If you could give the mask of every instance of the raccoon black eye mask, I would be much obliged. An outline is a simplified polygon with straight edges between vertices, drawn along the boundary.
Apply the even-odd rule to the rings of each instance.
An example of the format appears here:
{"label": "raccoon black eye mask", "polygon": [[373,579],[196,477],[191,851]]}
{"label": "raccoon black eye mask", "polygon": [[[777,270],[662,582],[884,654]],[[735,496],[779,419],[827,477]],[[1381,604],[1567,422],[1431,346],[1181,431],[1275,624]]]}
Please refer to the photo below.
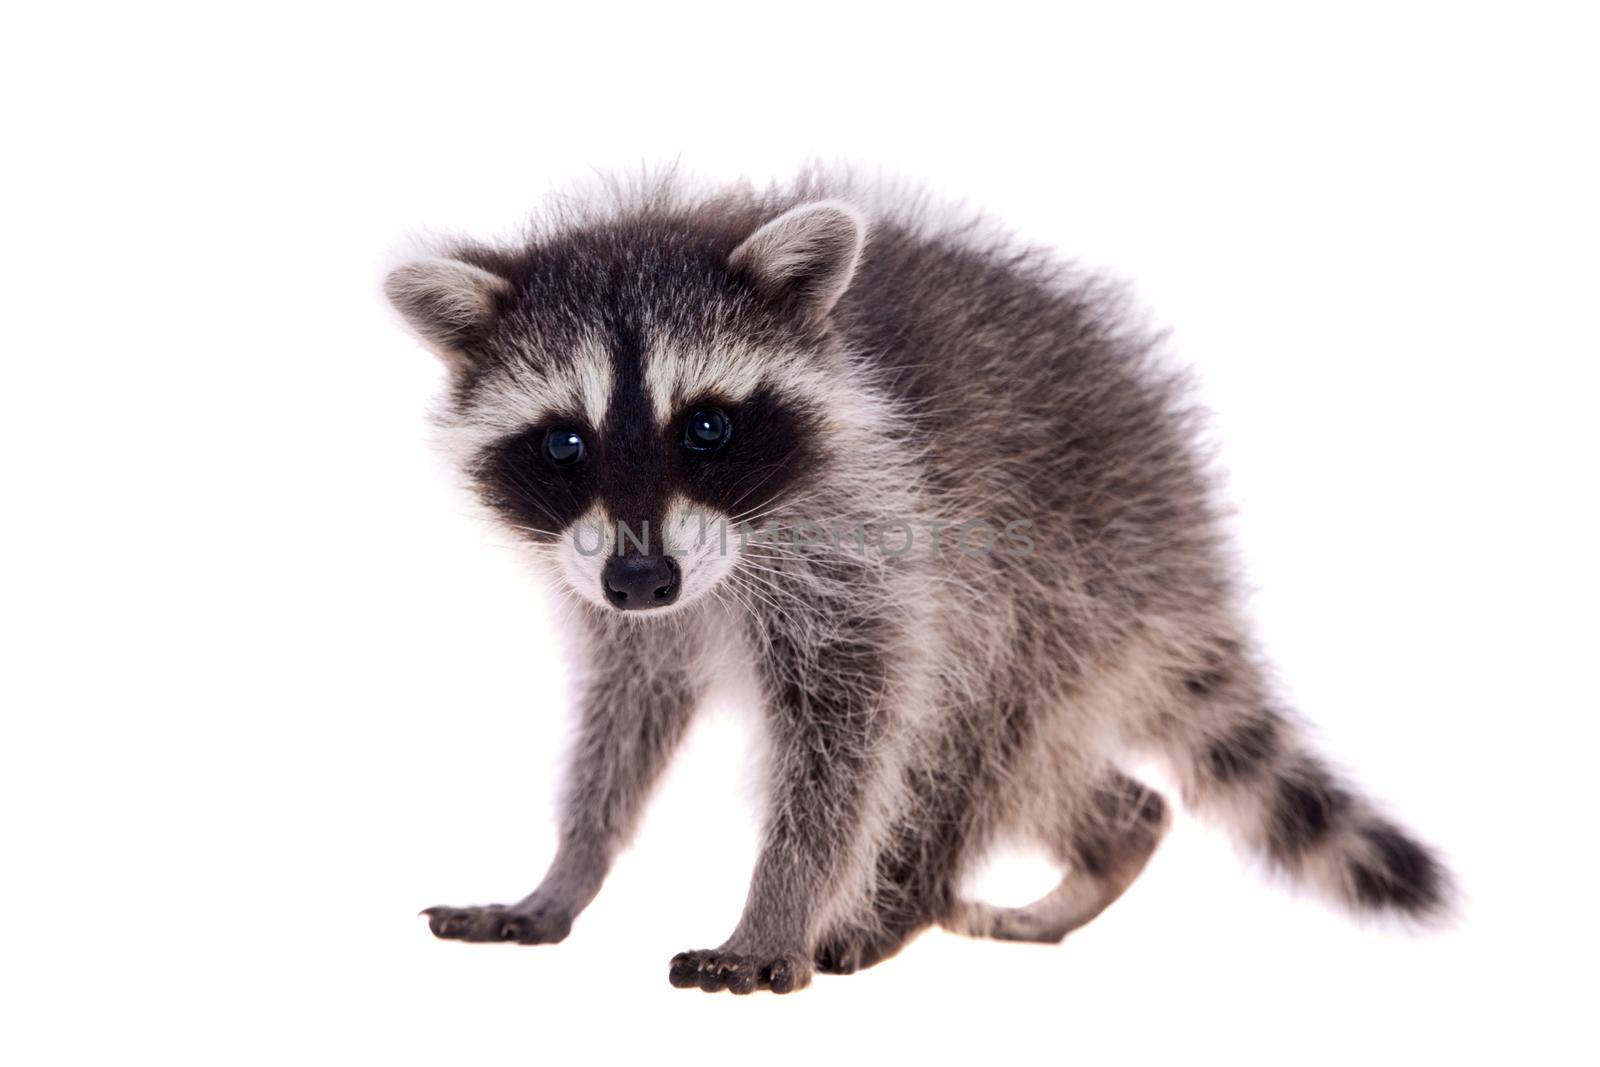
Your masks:
{"label": "raccoon black eye mask", "polygon": [[[452,385],[436,417],[443,443],[488,512],[518,537],[574,611],[585,680],[562,796],[559,845],[544,881],[519,903],[426,910],[438,938],[535,944],[559,941],[597,892],[710,684],[728,670],[746,676],[767,741],[765,829],[744,912],[720,947],[679,953],[667,968],[671,984],[710,991],[799,990],[818,972],[846,974],[888,958],[928,925],[1001,940],[1057,941],[1110,906],[1139,874],[1169,825],[1167,802],[1122,770],[1133,755],[1154,755],[1170,766],[1184,796],[1279,871],[1351,911],[1428,921],[1446,912],[1451,884],[1441,861],[1321,759],[1272,689],[1252,642],[1187,398],[1146,335],[1125,322],[1116,294],[1048,259],[816,175],[785,189],[695,194],[661,183],[590,209],[563,208],[521,245],[457,243],[389,275],[386,292],[408,326],[449,365]],[[1027,907],[1000,908],[963,896],[964,877],[998,839],[1022,835],[1045,847],[1066,872],[1057,888]],[[999,550],[992,532],[1026,522],[1028,551]]]}

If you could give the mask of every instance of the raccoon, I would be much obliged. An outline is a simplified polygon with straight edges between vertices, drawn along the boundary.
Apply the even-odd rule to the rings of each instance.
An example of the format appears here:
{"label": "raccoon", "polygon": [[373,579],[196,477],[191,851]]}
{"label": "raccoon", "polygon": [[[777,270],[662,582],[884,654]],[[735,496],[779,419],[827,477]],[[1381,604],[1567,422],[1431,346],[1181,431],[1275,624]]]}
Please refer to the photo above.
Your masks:
{"label": "raccoon", "polygon": [[[1167,801],[1123,770],[1131,754],[1153,753],[1170,766],[1185,803],[1220,822],[1272,867],[1351,910],[1428,921],[1446,913],[1452,886],[1443,862],[1318,757],[1252,644],[1213,480],[1185,385],[1116,287],[977,223],[841,176],[812,172],[785,186],[698,190],[668,177],[557,205],[516,244],[454,242],[389,274],[385,292],[411,330],[449,366],[449,389],[435,417],[441,439],[470,487],[560,590],[582,679],[580,714],[565,776],[558,849],[543,883],[517,904],[426,909],[433,935],[462,941],[558,942],[595,895],[707,691],[736,677],[760,694],[765,808],[760,851],[742,916],[722,945],[673,957],[669,982],[708,991],[800,990],[816,972],[847,974],[886,959],[931,924],[978,937],[1053,943],[1100,914],[1139,875],[1170,824]],[[966,897],[962,885],[998,839],[1038,843],[1066,872],[1058,887],[1027,907],[997,907]]]}

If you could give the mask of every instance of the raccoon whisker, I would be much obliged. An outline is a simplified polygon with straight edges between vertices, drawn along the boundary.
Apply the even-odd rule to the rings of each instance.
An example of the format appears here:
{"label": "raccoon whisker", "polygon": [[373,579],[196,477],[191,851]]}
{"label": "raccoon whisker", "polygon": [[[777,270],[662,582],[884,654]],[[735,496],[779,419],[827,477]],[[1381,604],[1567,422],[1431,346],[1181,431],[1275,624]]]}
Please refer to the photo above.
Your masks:
{"label": "raccoon whisker", "polygon": [[827,573],[819,573],[815,568],[807,569],[804,564],[798,564],[781,571],[765,570],[752,567],[739,568],[779,583],[786,594],[802,599],[812,598],[842,601],[856,597],[865,600],[877,600],[877,591],[868,587],[882,585],[873,572],[860,570],[852,565],[851,577],[842,577]]}
{"label": "raccoon whisker", "polygon": [[[799,530],[809,531],[813,536],[819,533],[826,534],[825,538],[812,538],[815,543],[823,543],[829,540],[840,539],[858,526],[865,527],[886,521],[877,516],[844,516],[836,515],[826,520],[817,520],[801,518],[791,520],[787,518],[762,524],[754,529],[761,533],[791,532]],[[770,540],[746,538],[751,544],[769,545],[778,543]]]}
{"label": "raccoon whisker", "polygon": [[730,524],[752,524],[782,508],[798,508],[824,498],[819,494],[803,495],[782,500],[783,494],[779,492],[748,511],[728,520]]}
{"label": "raccoon whisker", "polygon": [[[782,493],[776,493],[758,502],[742,512],[733,512],[731,507],[728,522],[739,522],[750,514],[767,506],[779,498]],[[749,495],[748,490],[734,502],[734,508]]]}
{"label": "raccoon whisker", "polygon": [[746,580],[748,585],[752,588],[759,588],[770,592],[773,596],[781,599],[799,602],[799,599],[792,590],[783,588],[777,582],[758,573],[746,571],[739,574],[740,578]]}
{"label": "raccoon whisker", "polygon": [[713,602],[726,607],[732,607],[750,614],[750,608],[737,598],[735,589],[731,584],[723,582],[713,586],[708,592]]}
{"label": "raccoon whisker", "polygon": [[[746,499],[757,489],[771,479],[773,475],[780,472],[785,468],[785,464],[775,462],[768,465],[765,473],[758,480],[742,493],[730,504],[729,511],[735,508]],[[776,494],[754,507],[759,508],[777,498],[780,494]],[[744,516],[736,516],[732,521],[738,521]]]}
{"label": "raccoon whisker", "polygon": [[[776,462],[760,469],[765,471],[760,478],[731,503],[730,511],[744,501],[756,489],[771,479],[772,475],[788,468],[788,463]],[[734,514],[729,521],[737,522],[749,519],[752,513],[758,511],[783,498],[784,492],[780,490],[742,513]]]}
{"label": "raccoon whisker", "polygon": [[[772,551],[747,547],[741,555],[741,561],[745,561],[745,565],[757,569],[764,569],[791,580],[799,579],[812,586],[826,586],[837,583],[830,575],[816,573],[813,565],[825,556],[821,550],[815,553]],[[753,560],[761,560],[778,566],[762,568]],[[843,557],[851,560],[859,557]]]}
{"label": "raccoon whisker", "polygon": [[[888,569],[894,557],[878,557],[869,552],[863,552],[857,548],[818,540],[804,545],[778,547],[776,542],[765,542],[759,546],[745,546],[744,555],[780,562],[793,563],[802,568],[821,560],[847,560],[879,570]],[[820,580],[827,581],[826,576],[817,576]]]}
{"label": "raccoon whisker", "polygon": [[[726,581],[731,588],[741,590],[746,595],[765,604],[775,612],[781,615],[784,609],[773,597],[758,589],[748,580],[753,576],[730,573]],[[752,607],[752,614],[758,614]]]}
{"label": "raccoon whisker", "polygon": [[750,521],[756,513],[768,513],[775,508],[768,505],[778,505],[795,508],[801,507],[812,502],[828,499],[830,494],[825,489],[815,489],[811,491],[785,497],[788,490],[781,490],[741,513],[730,518],[730,522]]}
{"label": "raccoon whisker", "polygon": [[796,591],[791,588],[786,588],[785,582],[793,586],[793,575],[754,563],[742,558],[730,574],[744,576],[759,581],[764,585],[785,596],[793,596]]}
{"label": "raccoon whisker", "polygon": [[560,538],[561,534],[551,531],[539,528],[516,523],[506,523],[508,527],[517,531],[531,533],[545,536],[556,539]]}
{"label": "raccoon whisker", "polygon": [[[561,518],[544,502],[537,488],[519,472],[506,472],[507,487],[515,491],[516,499],[514,503],[520,505],[528,505],[558,525],[563,525]],[[566,492],[570,499],[571,493],[570,487]]]}
{"label": "raccoon whisker", "polygon": [[739,565],[742,569],[746,569],[764,574],[771,575],[777,578],[789,577],[789,573],[772,567],[763,566],[755,563],[746,558],[741,560]]}

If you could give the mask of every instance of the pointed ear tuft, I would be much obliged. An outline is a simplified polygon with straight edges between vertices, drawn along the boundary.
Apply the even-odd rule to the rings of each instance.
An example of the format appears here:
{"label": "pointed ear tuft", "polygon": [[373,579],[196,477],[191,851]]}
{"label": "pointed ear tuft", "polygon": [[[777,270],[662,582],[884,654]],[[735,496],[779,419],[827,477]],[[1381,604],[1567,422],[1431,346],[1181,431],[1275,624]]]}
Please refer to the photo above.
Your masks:
{"label": "pointed ear tuft", "polygon": [[847,288],[858,263],[866,235],[866,223],[854,207],[839,201],[820,201],[798,206],[762,226],[735,249],[729,258],[729,266],[750,278],[767,297],[792,304],[809,322],[818,323],[824,319]]}
{"label": "pointed ear tuft", "polygon": [[445,258],[430,258],[409,263],[394,270],[385,279],[384,290],[390,302],[422,340],[448,361],[458,361],[461,349],[483,334],[493,322],[497,297],[509,289],[509,284],[504,278],[463,261]]}

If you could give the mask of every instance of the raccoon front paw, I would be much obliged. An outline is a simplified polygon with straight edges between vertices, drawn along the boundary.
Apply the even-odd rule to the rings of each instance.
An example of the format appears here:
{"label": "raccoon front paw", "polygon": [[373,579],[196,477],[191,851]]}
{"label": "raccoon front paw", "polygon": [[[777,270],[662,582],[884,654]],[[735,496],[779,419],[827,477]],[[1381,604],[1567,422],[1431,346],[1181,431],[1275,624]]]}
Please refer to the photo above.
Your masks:
{"label": "raccoon front paw", "polygon": [[682,952],[672,959],[669,971],[669,981],[677,988],[698,988],[707,992],[726,990],[739,995],[749,994],[757,989],[768,989],[775,993],[784,994],[803,988],[810,983],[812,964],[802,953],[766,954],[742,954],[718,950]]}
{"label": "raccoon front paw", "polygon": [[428,916],[430,930],[437,938],[477,942],[512,942],[525,945],[561,942],[570,932],[572,917],[563,910],[547,906],[508,905],[489,905],[467,908],[435,907],[425,909],[421,914]]}

